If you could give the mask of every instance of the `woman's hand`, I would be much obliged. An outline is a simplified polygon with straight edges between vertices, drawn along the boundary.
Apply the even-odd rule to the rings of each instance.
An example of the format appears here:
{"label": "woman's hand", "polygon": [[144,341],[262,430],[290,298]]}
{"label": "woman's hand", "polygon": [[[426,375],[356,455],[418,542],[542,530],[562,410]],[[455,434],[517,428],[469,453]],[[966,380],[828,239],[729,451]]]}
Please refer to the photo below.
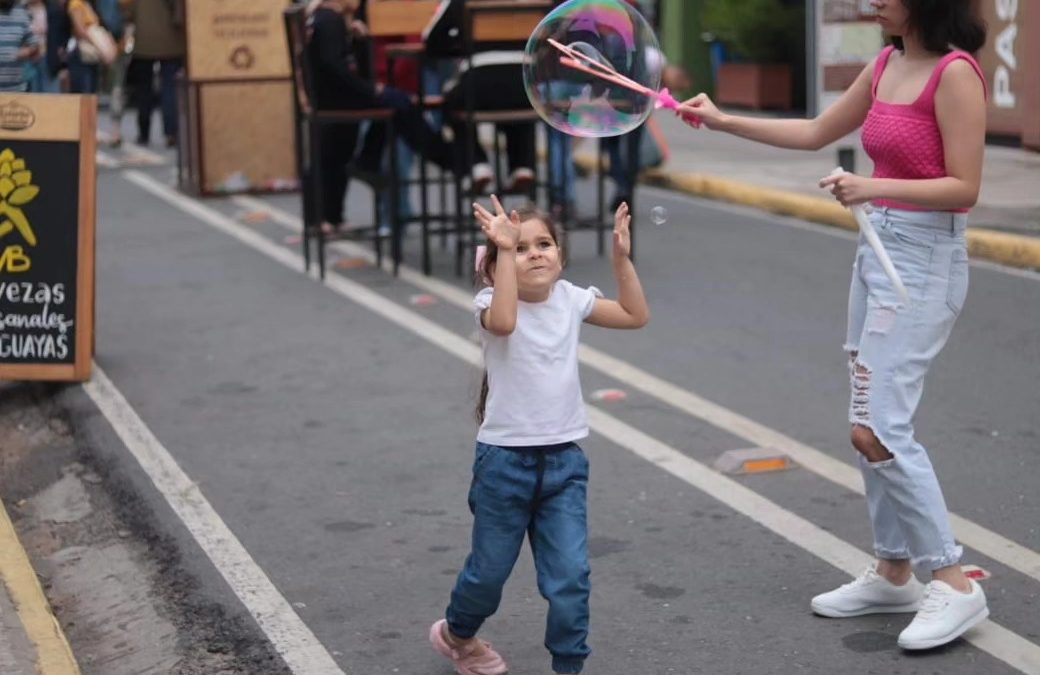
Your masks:
{"label": "woman's hand", "polygon": [[624,259],[629,257],[631,252],[630,223],[631,221],[631,216],[629,212],[629,207],[627,203],[623,202],[619,205],[615,215],[613,237],[613,256],[615,261]]}
{"label": "woman's hand", "polygon": [[879,197],[874,190],[876,183],[873,179],[850,173],[842,173],[825,177],[819,181],[819,187],[828,189],[842,205],[848,207],[863,204]]}
{"label": "woman's hand", "polygon": [[677,113],[686,123],[698,129],[702,124],[712,130],[718,129],[720,125],[727,116],[721,112],[706,94],[702,93],[682,103]]}
{"label": "woman's hand", "polygon": [[489,241],[501,250],[515,250],[520,238],[521,232],[519,215],[515,209],[508,217],[500,202],[494,194],[491,197],[495,210],[494,214],[478,203],[473,204],[475,218]]}

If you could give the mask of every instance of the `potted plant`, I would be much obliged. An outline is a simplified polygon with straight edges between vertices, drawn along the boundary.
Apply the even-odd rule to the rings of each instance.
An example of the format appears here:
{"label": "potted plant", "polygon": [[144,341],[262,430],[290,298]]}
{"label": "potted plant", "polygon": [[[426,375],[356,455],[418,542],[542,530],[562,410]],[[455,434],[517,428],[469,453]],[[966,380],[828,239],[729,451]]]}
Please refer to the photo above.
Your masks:
{"label": "potted plant", "polygon": [[704,7],[704,28],[726,46],[730,59],[719,65],[716,86],[716,98],[719,103],[759,109],[767,108],[791,109],[793,88],[792,65],[804,49],[802,33],[804,16],[801,5],[780,0],[706,0]]}

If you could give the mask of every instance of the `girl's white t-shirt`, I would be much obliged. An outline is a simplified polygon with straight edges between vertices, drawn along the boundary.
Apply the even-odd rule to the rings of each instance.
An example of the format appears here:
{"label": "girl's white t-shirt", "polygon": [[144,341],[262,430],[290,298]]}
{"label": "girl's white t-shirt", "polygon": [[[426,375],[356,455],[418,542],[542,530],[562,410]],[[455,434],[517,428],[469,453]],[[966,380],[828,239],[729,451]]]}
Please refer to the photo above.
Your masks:
{"label": "girl's white t-shirt", "polygon": [[536,446],[571,442],[588,436],[588,427],[579,379],[577,354],[581,324],[591,313],[596,299],[603,296],[595,287],[581,288],[559,279],[554,285],[547,301],[536,303],[518,302],[516,327],[509,336],[496,336],[481,325],[480,313],[491,306],[493,288],[484,288],[475,297],[476,316],[488,377],[489,392],[485,408],[485,417],[477,436],[479,442],[501,446]]}

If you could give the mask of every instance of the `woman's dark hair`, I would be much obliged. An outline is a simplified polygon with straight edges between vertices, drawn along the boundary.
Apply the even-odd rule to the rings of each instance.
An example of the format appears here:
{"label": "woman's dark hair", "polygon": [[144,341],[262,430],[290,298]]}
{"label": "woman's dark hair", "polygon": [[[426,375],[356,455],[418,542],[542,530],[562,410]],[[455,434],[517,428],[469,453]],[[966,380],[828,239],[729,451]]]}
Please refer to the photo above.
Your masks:
{"label": "woman's dark hair", "polygon": [[[978,14],[977,3],[972,0],[901,0],[909,13],[908,26],[909,30],[917,34],[924,48],[933,53],[944,54],[950,51],[952,47],[974,54],[986,44],[986,25]],[[892,41],[895,47],[901,51],[904,47],[902,36],[893,36]]]}
{"label": "woman's dark hair", "polygon": [[[517,210],[521,223],[530,220],[539,220],[544,223],[550,236],[560,250],[560,259],[561,265],[565,263],[565,249],[562,237],[562,231],[549,215],[534,207],[525,207]],[[480,285],[493,285],[493,269],[498,256],[498,250],[494,243],[489,241],[486,246],[486,252],[475,271],[475,284]],[[487,370],[483,374],[476,410],[476,417],[478,424],[483,424],[487,398],[489,391]]]}

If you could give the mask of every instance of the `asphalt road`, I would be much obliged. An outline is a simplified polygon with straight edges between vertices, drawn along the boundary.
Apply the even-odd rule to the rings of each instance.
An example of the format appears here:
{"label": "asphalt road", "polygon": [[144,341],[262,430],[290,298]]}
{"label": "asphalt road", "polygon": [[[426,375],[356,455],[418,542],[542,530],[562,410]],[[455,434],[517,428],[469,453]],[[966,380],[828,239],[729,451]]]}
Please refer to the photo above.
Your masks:
{"label": "asphalt road", "polygon": [[[585,395],[609,387],[626,391],[626,401],[594,404],[607,417],[583,444],[591,459],[590,518],[593,583],[590,673],[834,673],[956,673],[1028,673],[1040,648],[1040,566],[1033,567],[1040,544],[1040,276],[974,265],[966,309],[930,377],[916,428],[930,450],[952,512],[1025,548],[1025,558],[969,547],[964,562],[980,565],[994,575],[984,583],[999,634],[988,651],[964,640],[923,656],[901,653],[894,641],[910,615],[828,621],[810,615],[809,598],[849,579],[834,562],[868,555],[871,542],[864,498],[855,490],[808,468],[728,479],[707,477],[708,491],[666,461],[636,455],[650,446],[708,466],[724,451],[756,445],[712,411],[692,416],[675,391],[695,394],[852,467],[846,419],[848,381],[844,341],[845,301],[855,244],[843,233],[647,189],[640,192],[639,213],[663,205],[669,216],[664,225],[637,224],[637,263],[654,315],[648,328],[632,333],[585,327],[583,342],[650,377],[640,388],[623,372],[583,367]],[[263,252],[274,248],[295,255],[281,223],[255,216],[256,204],[222,198],[201,202],[246,235],[234,239],[180,200],[157,197],[172,180],[169,165],[152,168],[109,168],[99,175],[97,363],[143,423],[197,486],[218,515],[344,673],[450,674],[426,641],[426,629],[441,614],[468,547],[470,519],[466,505],[474,433],[472,413],[480,372],[471,362],[473,315],[450,300],[471,288],[451,275],[449,254],[437,251],[436,277],[453,288],[430,305],[414,301],[431,290],[370,267],[335,272],[346,284],[323,286]],[[117,462],[183,547],[184,562],[233,613],[249,612],[202,551],[90,399],[81,395],[77,413],[98,451]],[[519,675],[551,671],[542,642],[544,611],[526,546],[501,605],[485,632]],[[597,257],[590,232],[572,235],[567,279],[613,291],[609,262]],[[816,526],[806,538],[770,520],[776,513]],[[296,214],[296,196],[269,196],[263,204]],[[350,217],[361,221],[370,201],[358,190]],[[408,239],[408,263],[417,267],[415,235]],[[358,288],[374,292],[368,307],[357,303]],[[373,308],[397,312],[395,322]]]}

